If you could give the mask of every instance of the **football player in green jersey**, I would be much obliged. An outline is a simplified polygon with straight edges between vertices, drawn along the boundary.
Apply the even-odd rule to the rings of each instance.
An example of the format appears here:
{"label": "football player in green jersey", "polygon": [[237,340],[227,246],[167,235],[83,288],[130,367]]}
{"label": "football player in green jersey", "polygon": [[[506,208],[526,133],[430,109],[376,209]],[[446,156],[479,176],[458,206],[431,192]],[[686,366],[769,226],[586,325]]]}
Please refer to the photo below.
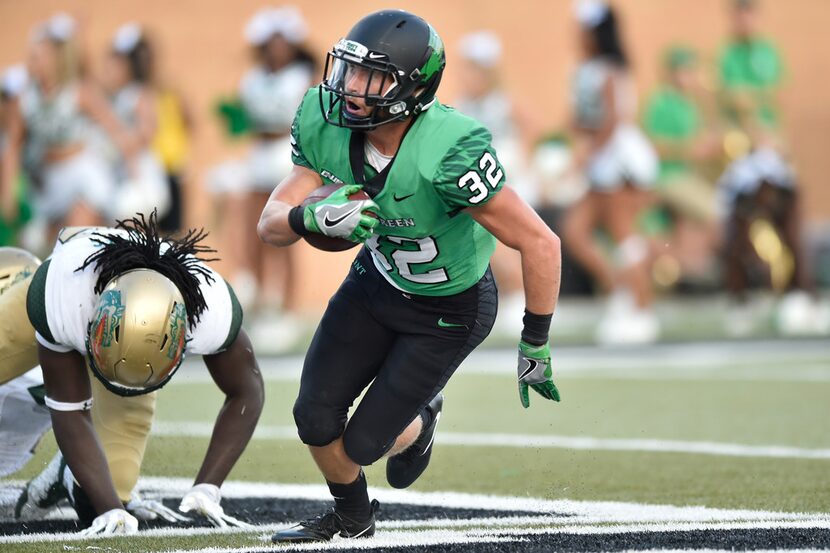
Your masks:
{"label": "football player in green jersey", "polygon": [[[497,239],[520,252],[526,296],[525,324],[519,344],[519,389],[522,405],[529,406],[528,386],[547,399],[560,400],[551,378],[549,328],[560,285],[560,241],[505,182],[505,174],[490,143],[490,132],[479,123],[439,103],[435,96],[445,66],[444,43],[425,20],[404,11],[388,10],[366,15],[328,54],[323,83],[306,94],[292,127],[294,169],[275,189],[257,225],[260,237],[272,246],[287,246],[311,231],[365,243],[341,287],[332,298],[307,353],[294,413],[300,439],[307,444],[333,495],[336,505],[331,511],[274,534],[273,541],[326,541],[338,533],[345,538],[373,535],[377,503],[369,501],[363,467],[387,455],[387,481],[396,488],[408,487],[426,469],[443,401],[442,388],[464,358],[488,335],[496,316],[497,292],[488,264]],[[302,199],[324,183],[348,183],[326,199],[301,208]],[[362,187],[372,199],[351,201],[347,197]],[[366,388],[365,395],[348,420],[348,409]]]}

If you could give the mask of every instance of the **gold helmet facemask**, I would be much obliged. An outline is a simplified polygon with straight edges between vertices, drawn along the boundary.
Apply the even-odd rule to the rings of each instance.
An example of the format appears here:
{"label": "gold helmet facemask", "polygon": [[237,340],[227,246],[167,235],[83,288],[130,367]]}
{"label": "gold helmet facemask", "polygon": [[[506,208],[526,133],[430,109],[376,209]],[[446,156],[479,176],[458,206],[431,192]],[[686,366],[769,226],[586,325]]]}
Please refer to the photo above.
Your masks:
{"label": "gold helmet facemask", "polygon": [[0,295],[12,285],[34,273],[41,262],[36,256],[22,249],[11,247],[0,247]]}
{"label": "gold helmet facemask", "polygon": [[111,280],[102,291],[92,319],[89,323],[86,342],[88,362],[93,372],[108,390],[122,396],[134,396],[148,393],[158,389],[167,383],[182,363],[185,350],[187,319],[183,297],[174,283],[158,272],[147,269],[134,269]]}

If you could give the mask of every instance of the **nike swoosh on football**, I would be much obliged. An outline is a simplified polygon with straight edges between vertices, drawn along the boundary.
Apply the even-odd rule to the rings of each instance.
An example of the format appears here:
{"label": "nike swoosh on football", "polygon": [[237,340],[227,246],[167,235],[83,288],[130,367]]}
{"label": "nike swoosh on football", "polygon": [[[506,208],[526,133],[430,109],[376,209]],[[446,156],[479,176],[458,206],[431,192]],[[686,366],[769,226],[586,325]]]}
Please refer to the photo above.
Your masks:
{"label": "nike swoosh on football", "polygon": [[334,227],[360,209],[361,205],[357,205],[344,214],[335,219],[329,219],[329,213],[327,212],[324,217],[324,225],[327,227]]}
{"label": "nike swoosh on football", "polygon": [[438,326],[441,327],[445,328],[458,327],[462,327],[467,328],[467,325],[461,324],[449,323],[444,321],[441,317],[438,322]]}
{"label": "nike swoosh on football", "polygon": [[414,196],[414,193],[404,196],[400,197],[396,196],[398,195],[393,195],[393,199],[398,202],[402,201],[410,197]]}

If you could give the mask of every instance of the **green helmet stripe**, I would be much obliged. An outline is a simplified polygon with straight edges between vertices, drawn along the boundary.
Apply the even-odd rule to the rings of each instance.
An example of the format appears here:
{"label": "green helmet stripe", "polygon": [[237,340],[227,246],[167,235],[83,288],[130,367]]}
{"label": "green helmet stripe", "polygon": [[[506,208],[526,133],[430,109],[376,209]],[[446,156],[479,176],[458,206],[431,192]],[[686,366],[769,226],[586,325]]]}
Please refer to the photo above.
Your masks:
{"label": "green helmet stripe", "polygon": [[428,44],[432,50],[431,55],[420,69],[423,81],[429,80],[440,70],[444,64],[444,45],[442,40],[433,27],[429,24],[430,35]]}

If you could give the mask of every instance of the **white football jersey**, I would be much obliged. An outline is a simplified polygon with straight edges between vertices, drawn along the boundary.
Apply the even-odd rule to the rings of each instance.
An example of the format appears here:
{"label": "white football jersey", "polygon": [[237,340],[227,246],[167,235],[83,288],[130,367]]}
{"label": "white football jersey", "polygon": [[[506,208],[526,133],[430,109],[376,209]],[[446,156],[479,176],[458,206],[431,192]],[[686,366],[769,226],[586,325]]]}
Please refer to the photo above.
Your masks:
{"label": "white football jersey", "polygon": [[[95,233],[127,235],[126,231],[103,227],[78,227],[62,229],[52,254],[42,266],[45,276],[39,279],[37,274],[33,278],[30,290],[29,315],[37,331],[36,338],[44,347],[60,352],[75,351],[85,354],[88,325],[93,316],[98,296],[94,291],[97,275],[93,264],[82,270],[77,270],[88,257],[102,247],[95,242]],[[241,322],[241,309],[230,287],[220,275],[205,265],[214,281],[209,281],[202,275],[198,276],[207,306],[194,327],[187,332],[186,353],[202,355],[217,353],[230,344],[238,332]],[[46,327],[43,327],[44,321],[37,321],[38,315],[32,312],[32,294],[41,294]],[[51,335],[52,341],[42,335],[47,330]]]}

